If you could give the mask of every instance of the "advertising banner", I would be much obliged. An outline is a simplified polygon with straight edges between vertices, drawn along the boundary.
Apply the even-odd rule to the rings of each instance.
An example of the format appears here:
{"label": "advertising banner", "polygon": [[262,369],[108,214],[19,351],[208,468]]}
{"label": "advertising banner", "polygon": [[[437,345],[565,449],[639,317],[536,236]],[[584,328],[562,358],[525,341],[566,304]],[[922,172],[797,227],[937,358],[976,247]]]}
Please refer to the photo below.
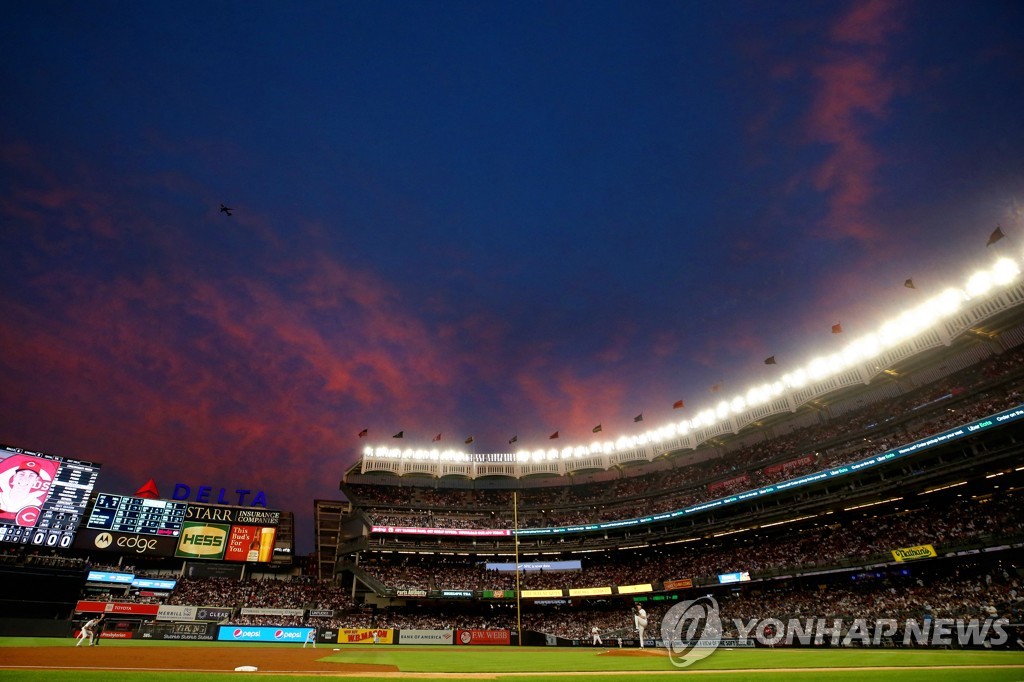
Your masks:
{"label": "advertising banner", "polygon": [[112,602],[83,601],[77,603],[75,611],[83,613],[97,613],[114,614],[137,615],[156,616],[159,608],[159,604],[144,604]]}
{"label": "advertising banner", "polygon": [[745,582],[751,580],[749,573],[750,572],[745,571],[741,572],[737,572],[719,575],[718,580],[720,584],[730,584],[740,582]]}
{"label": "advertising banner", "polygon": [[922,545],[891,550],[892,555],[897,562],[901,562],[926,558],[936,557],[937,553],[931,544]]}
{"label": "advertising banner", "polygon": [[335,613],[334,609],[311,609],[307,612],[309,617],[322,618],[333,618]]}
{"label": "advertising banner", "polygon": [[534,589],[530,590],[523,590],[521,596],[524,598],[545,598],[562,597],[564,592],[560,589]]}
{"label": "advertising banner", "polygon": [[233,608],[229,607],[207,607],[197,607],[196,618],[197,621],[211,621],[216,622],[223,621],[231,617],[233,613]]}
{"label": "advertising banner", "polygon": [[427,591],[422,589],[401,588],[396,591],[397,596],[402,597],[427,597]]}
{"label": "advertising banner", "polygon": [[398,631],[398,644],[425,645],[451,645],[453,642],[453,630],[409,630],[403,629]]}
{"label": "advertising banner", "polygon": [[767,475],[772,475],[798,467],[813,464],[815,460],[814,454],[805,456],[778,464],[766,467],[762,471]]}
{"label": "advertising banner", "polygon": [[167,605],[159,605],[158,611],[156,616],[157,620],[164,621],[192,621],[196,620],[197,607],[193,606]]}
{"label": "advertising banner", "polygon": [[229,625],[219,626],[217,641],[260,642],[295,643],[304,643],[309,633],[314,631],[314,628],[296,627],[272,627]]}
{"label": "advertising banner", "polygon": [[465,630],[459,629],[456,634],[456,644],[463,645],[509,645],[511,641],[510,630],[487,630],[467,629]]}
{"label": "advertising banner", "polygon": [[370,531],[374,533],[392,533],[407,534],[476,537],[488,537],[507,536],[511,535],[511,531],[506,529],[476,529],[442,528],[379,526],[374,525]]}
{"label": "advertising banner", "polygon": [[166,579],[134,578],[130,585],[135,588],[142,589],[168,591],[173,591],[176,585],[176,580]]}
{"label": "advertising banner", "polygon": [[711,483],[706,486],[707,490],[710,492],[720,489],[735,487],[735,486],[748,484],[750,481],[749,475],[745,473],[744,474],[728,479]]}
{"label": "advertising banner", "polygon": [[597,596],[612,595],[612,587],[577,588],[569,588],[569,597],[586,596]]}
{"label": "advertising banner", "polygon": [[515,590],[484,590],[482,594],[484,599],[510,599],[515,598]]}
{"label": "advertising banner", "polygon": [[92,582],[109,583],[130,585],[134,578],[134,574],[128,573],[118,573],[99,571],[89,571],[87,578],[87,582]]}
{"label": "advertising banner", "polygon": [[693,579],[685,578],[683,579],[669,580],[664,582],[663,586],[665,590],[669,590],[688,589],[693,587]]}
{"label": "advertising banner", "polygon": [[194,641],[214,641],[217,637],[209,632],[210,624],[202,622],[151,622],[140,624],[137,638],[144,639]]}
{"label": "advertising banner", "polygon": [[207,523],[222,523],[253,526],[277,526],[280,522],[281,512],[259,508],[247,508],[201,504],[189,502],[185,515],[185,521],[199,522],[201,525]]}
{"label": "advertising banner", "polygon": [[377,642],[383,644],[394,644],[394,629],[382,629],[344,628],[339,630],[338,635],[338,643],[366,643],[374,641],[374,634],[377,633]]}
{"label": "advertising banner", "polygon": [[231,526],[224,558],[228,561],[247,562],[270,562],[273,558],[274,543],[276,532],[275,527],[243,526]]}
{"label": "advertising banner", "polygon": [[304,614],[304,609],[280,608],[244,607],[240,609],[240,615],[275,616],[293,616],[302,617]]}
{"label": "advertising banner", "polygon": [[220,560],[224,558],[230,526],[225,524],[212,524],[193,522],[184,522],[182,531],[175,553],[175,557],[196,558]]}
{"label": "advertising banner", "polygon": [[653,591],[653,586],[650,584],[640,584],[636,585],[617,586],[617,590],[619,594],[635,594],[649,592]]}
{"label": "advertising banner", "polygon": [[132,555],[168,557],[174,556],[175,549],[178,541],[177,537],[131,534],[101,530],[84,529],[79,531],[73,545],[76,548],[91,551],[97,550]]}

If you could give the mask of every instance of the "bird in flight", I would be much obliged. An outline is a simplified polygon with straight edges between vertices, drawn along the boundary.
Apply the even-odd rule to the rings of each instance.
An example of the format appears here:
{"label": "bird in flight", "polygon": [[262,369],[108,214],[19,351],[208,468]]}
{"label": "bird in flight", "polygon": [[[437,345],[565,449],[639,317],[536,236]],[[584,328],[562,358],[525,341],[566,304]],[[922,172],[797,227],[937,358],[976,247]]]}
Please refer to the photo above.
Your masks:
{"label": "bird in flight", "polygon": [[224,205],[225,204],[220,204],[220,212],[225,213],[229,216],[233,215],[232,214],[231,212],[233,209]]}

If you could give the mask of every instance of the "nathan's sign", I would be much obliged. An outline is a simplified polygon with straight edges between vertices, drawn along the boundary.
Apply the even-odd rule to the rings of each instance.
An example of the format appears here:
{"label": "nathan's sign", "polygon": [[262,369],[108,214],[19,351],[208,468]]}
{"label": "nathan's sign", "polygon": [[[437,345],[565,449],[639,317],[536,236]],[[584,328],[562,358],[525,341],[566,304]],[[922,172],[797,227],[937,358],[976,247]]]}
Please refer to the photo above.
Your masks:
{"label": "nathan's sign", "polygon": [[931,544],[916,546],[891,550],[894,559],[898,562],[927,558],[936,557],[937,553]]}
{"label": "nathan's sign", "polygon": [[281,512],[272,510],[232,507],[198,504],[189,504],[186,510],[185,521],[208,522],[255,526],[277,526],[280,522]]}
{"label": "nathan's sign", "polygon": [[688,589],[693,587],[693,581],[689,578],[682,578],[684,579],[679,579],[664,581],[663,588],[668,591],[669,590]]}

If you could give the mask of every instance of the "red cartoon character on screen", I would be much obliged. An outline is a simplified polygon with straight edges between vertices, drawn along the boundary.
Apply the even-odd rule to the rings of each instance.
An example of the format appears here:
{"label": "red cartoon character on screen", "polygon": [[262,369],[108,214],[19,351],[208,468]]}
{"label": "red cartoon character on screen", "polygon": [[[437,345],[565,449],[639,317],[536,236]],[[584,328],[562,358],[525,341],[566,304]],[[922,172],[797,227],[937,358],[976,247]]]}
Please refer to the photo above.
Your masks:
{"label": "red cartoon character on screen", "polygon": [[32,527],[38,520],[41,507],[47,497],[57,469],[57,462],[25,455],[15,455],[0,462],[0,520],[15,521],[16,525]]}

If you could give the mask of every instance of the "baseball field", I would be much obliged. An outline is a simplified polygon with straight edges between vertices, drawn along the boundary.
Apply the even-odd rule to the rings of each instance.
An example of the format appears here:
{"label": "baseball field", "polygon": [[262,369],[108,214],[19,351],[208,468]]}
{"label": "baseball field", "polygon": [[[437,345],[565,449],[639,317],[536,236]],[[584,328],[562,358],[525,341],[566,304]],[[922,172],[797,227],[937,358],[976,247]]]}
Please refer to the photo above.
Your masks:
{"label": "baseball field", "polygon": [[[683,676],[717,682],[794,680],[812,682],[823,680],[950,680],[1024,680],[1024,652],[879,649],[789,649],[719,650],[688,668],[674,668],[664,650],[628,650],[593,648],[493,647],[453,647],[346,645],[339,648],[325,646],[303,649],[302,645],[107,641],[96,647],[75,647],[72,639],[0,638],[0,678],[8,682],[119,680],[130,682],[179,682],[185,680],[209,680],[227,676],[256,675],[261,680],[302,681],[334,676],[357,682],[380,682],[382,678],[460,679],[571,682],[617,682],[641,676],[644,681],[678,679]],[[235,672],[242,667],[255,667],[257,671]]]}

